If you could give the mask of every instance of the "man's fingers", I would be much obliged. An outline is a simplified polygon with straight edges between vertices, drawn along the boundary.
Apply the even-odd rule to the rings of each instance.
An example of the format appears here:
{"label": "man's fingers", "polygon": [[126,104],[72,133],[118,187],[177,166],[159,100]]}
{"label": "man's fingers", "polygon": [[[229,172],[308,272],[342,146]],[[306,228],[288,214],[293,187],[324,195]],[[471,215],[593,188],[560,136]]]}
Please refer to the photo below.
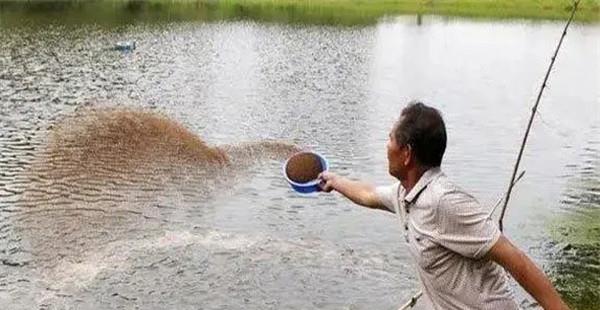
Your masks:
{"label": "man's fingers", "polygon": [[330,192],[334,189],[331,181],[320,181],[322,182],[318,185],[321,187],[322,191],[326,192]]}
{"label": "man's fingers", "polygon": [[327,182],[324,180],[319,176],[319,179],[321,179],[318,185],[319,185],[319,186],[322,191],[326,191]]}
{"label": "man's fingers", "polygon": [[333,184],[333,179],[335,175],[327,171],[322,171],[318,176],[319,181],[320,179],[319,186],[323,192],[330,192],[334,189]]}

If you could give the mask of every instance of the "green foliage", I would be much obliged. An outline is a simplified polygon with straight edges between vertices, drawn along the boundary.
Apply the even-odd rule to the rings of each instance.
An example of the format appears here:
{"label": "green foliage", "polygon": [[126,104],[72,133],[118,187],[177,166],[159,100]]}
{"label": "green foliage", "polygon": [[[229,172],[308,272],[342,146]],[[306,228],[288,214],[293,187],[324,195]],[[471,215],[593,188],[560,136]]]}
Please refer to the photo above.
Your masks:
{"label": "green foliage", "polygon": [[[201,20],[232,20],[245,19],[268,22],[341,25],[358,25],[373,24],[383,17],[406,14],[428,14],[493,19],[519,18],[524,19],[567,19],[573,4],[568,0],[406,0],[324,0],[320,1],[306,0],[225,0],[221,1],[199,0],[184,0],[178,1],[160,0],[138,1],[112,0],[96,0],[94,1],[0,1],[0,24],[17,25],[25,20],[43,23],[59,20],[64,23],[94,23],[104,25],[114,25],[138,22]],[[584,0],[580,5],[575,19],[581,22],[600,22],[600,0]]]}

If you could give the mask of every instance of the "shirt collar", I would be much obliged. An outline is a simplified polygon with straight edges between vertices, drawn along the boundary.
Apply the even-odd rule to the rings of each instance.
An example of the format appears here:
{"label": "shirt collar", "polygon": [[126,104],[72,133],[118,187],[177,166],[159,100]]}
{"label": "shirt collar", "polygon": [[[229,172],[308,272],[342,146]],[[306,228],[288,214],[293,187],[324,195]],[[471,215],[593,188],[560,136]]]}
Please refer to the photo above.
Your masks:
{"label": "shirt collar", "polygon": [[435,167],[427,170],[420,178],[413,188],[405,195],[404,200],[409,203],[412,203],[413,201],[428,185],[434,179],[441,173],[440,167]]}

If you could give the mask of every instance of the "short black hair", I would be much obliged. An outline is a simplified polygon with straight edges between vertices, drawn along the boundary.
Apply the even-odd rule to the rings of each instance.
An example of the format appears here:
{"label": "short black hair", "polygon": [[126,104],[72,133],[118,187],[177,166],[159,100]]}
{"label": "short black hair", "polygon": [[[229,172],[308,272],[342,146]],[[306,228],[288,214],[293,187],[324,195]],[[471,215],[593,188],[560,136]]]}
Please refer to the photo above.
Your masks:
{"label": "short black hair", "polygon": [[401,116],[394,130],[394,135],[398,144],[409,144],[411,147],[419,164],[428,167],[437,167],[441,165],[442,159],[446,148],[447,140],[445,125],[442,117],[439,111],[418,101],[412,101],[401,111]]}

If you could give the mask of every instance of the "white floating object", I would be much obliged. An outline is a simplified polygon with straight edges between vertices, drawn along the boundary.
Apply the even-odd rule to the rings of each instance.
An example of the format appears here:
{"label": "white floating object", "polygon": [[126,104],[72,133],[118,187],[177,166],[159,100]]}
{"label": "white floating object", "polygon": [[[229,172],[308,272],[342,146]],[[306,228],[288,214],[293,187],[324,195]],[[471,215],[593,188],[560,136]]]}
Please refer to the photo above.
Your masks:
{"label": "white floating object", "polygon": [[120,41],[122,42],[117,42],[114,47],[115,50],[126,51],[131,51],[135,49],[136,48],[136,44],[135,41]]}

